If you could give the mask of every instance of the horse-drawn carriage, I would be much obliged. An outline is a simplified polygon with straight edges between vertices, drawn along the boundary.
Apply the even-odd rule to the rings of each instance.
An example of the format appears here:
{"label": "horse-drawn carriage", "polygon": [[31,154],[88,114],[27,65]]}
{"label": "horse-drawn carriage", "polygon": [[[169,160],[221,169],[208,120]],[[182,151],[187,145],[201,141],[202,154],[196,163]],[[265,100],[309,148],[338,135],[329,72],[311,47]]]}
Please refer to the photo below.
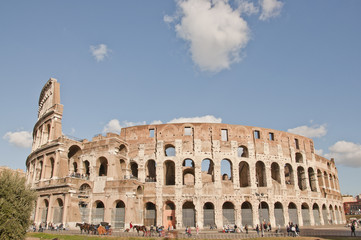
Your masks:
{"label": "horse-drawn carriage", "polygon": [[111,235],[112,233],[111,225],[109,223],[105,222],[101,222],[100,224],[96,224],[80,223],[76,223],[76,226],[80,228],[81,234],[84,232],[89,234],[91,233],[94,235]]}

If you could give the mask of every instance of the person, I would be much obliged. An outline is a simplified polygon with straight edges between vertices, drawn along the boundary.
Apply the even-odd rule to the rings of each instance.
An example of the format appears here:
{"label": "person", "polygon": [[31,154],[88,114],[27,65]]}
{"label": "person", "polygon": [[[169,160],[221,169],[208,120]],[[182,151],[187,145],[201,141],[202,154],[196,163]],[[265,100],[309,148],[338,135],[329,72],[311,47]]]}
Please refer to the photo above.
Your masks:
{"label": "person", "polygon": [[256,230],[258,237],[259,235],[259,225],[257,223]]}
{"label": "person", "polygon": [[[133,227],[132,222],[131,220],[130,225],[130,229],[131,231]],[[134,232],[134,229],[133,230]]]}
{"label": "person", "polygon": [[351,236],[355,236],[356,238],[356,232],[355,231],[356,227],[355,229],[355,225],[353,222],[351,225]]}
{"label": "person", "polygon": [[199,226],[197,224],[196,231],[197,236],[199,232]]}
{"label": "person", "polygon": [[246,224],[245,226],[246,234],[248,234],[248,225]]}
{"label": "person", "polygon": [[299,236],[300,231],[299,228],[298,224],[295,225],[296,236]]}
{"label": "person", "polygon": [[191,237],[191,229],[192,228],[188,227],[188,232],[187,230],[188,236],[189,237]]}
{"label": "person", "polygon": [[291,227],[290,223],[288,223],[287,228],[287,236],[290,236]]}

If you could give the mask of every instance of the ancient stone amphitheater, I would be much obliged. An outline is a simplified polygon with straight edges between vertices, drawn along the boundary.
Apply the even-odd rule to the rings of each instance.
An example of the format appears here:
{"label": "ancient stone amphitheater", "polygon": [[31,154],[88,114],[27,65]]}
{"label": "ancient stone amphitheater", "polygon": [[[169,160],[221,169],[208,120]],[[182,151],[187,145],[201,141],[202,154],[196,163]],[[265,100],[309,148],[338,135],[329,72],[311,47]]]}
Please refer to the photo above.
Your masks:
{"label": "ancient stone amphitheater", "polygon": [[33,129],[33,149],[26,162],[28,183],[37,191],[38,196],[33,218],[35,223],[46,222],[56,224],[62,223],[74,229],[76,222],[100,223],[109,222],[114,229],[129,228],[129,224],[160,225],[177,229],[197,225],[202,229],[216,226],[220,228],[225,225],[255,225],[262,221],[270,222],[272,226],[284,226],[289,222],[297,223],[301,226],[313,225],[338,224],[345,222],[337,171],[334,160],[329,160],[315,154],[314,145],[312,139],[290,133],[265,128],[226,124],[198,123],[147,125],[123,128],[120,134],[109,133],[105,136],[98,135],[90,141],[70,138],[62,134],[62,117],[63,107],[60,103],[60,85],[55,79],[50,79],[42,89],[39,100],[38,120]]}

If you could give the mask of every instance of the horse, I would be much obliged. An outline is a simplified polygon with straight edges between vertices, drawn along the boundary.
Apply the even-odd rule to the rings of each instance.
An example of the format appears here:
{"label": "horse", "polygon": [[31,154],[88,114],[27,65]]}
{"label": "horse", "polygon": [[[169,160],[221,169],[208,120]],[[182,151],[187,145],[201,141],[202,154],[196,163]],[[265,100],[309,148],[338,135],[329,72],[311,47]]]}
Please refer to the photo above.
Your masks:
{"label": "horse", "polygon": [[138,234],[139,237],[139,231],[142,231],[143,233],[143,235],[144,237],[147,232],[147,230],[145,226],[143,225],[144,226],[134,225],[133,228],[134,230],[135,228]]}
{"label": "horse", "polygon": [[88,229],[86,225],[89,225],[85,223],[76,223],[76,227],[79,227],[82,235],[83,229],[85,233],[87,230],[89,234],[89,227]]}

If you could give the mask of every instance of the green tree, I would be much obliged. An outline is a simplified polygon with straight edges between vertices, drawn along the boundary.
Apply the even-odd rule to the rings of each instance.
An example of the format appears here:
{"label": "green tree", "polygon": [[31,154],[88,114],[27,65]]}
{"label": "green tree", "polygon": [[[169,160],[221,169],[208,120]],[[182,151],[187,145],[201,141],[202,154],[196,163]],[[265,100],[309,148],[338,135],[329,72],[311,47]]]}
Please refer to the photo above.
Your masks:
{"label": "green tree", "polygon": [[20,176],[18,173],[9,170],[5,170],[0,173],[0,239],[24,239],[26,232],[30,225],[30,216],[33,209],[34,204],[36,197],[35,192],[30,189],[30,187],[26,186],[26,182],[25,177]]}

